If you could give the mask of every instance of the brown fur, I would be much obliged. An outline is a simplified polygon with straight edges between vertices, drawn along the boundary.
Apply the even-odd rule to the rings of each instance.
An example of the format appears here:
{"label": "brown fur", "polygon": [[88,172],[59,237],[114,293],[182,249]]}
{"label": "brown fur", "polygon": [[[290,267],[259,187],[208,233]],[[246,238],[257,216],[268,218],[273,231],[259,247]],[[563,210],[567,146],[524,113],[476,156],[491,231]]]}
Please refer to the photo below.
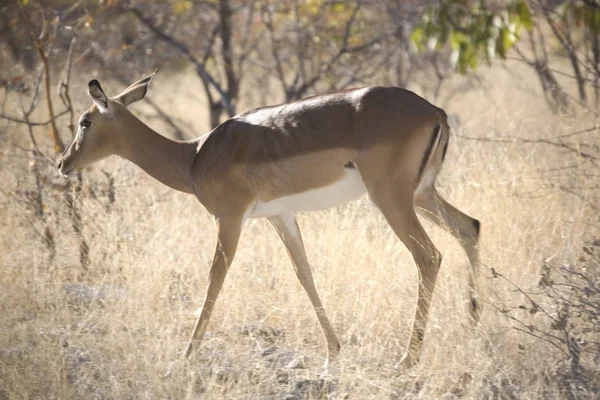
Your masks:
{"label": "brown fur", "polygon": [[[376,87],[343,91],[302,100],[294,103],[251,110],[226,121],[206,135],[192,141],[178,142],[163,137],[145,125],[125,108],[128,104],[143,98],[153,75],[134,83],[120,95],[108,100],[97,81],[90,82],[90,94],[95,104],[84,116],[92,124],[78,131],[80,146],[71,143],[60,161],[59,168],[65,174],[84,167],[111,154],[116,154],[132,161],[158,180],[175,189],[194,194],[216,220],[217,241],[209,276],[209,282],[201,313],[196,322],[185,354],[190,353],[193,344],[202,339],[216,300],[234,256],[243,224],[248,212],[257,201],[265,202],[292,194],[330,185],[345,177],[344,169],[350,163],[357,169],[374,203],[379,207],[394,231],[411,252],[421,275],[417,312],[409,347],[403,362],[408,367],[418,360],[430,302],[441,257],[416,217],[415,206],[423,209],[434,222],[444,225],[460,240],[474,267],[477,259],[478,224],[440,198],[433,187],[433,181],[439,170],[449,138],[449,131],[445,112],[410,91],[392,87]],[[297,274],[314,307],[328,343],[328,355],[335,358],[340,346],[316,291],[300,234],[293,213],[273,216],[269,219],[286,245]],[[471,279],[472,299],[475,304],[475,271]],[[479,308],[473,305],[473,319],[478,319]]]}

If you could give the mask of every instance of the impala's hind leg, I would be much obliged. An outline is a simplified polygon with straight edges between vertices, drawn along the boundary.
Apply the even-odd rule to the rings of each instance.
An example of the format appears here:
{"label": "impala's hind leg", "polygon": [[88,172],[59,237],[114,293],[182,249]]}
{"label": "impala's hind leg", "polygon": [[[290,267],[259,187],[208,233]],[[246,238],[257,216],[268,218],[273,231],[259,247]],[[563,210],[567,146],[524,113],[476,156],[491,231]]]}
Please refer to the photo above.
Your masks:
{"label": "impala's hind leg", "polygon": [[481,301],[479,301],[476,284],[478,275],[478,242],[480,226],[479,221],[470,217],[454,207],[443,199],[437,192],[433,186],[429,186],[423,190],[419,191],[415,197],[415,206],[425,211],[422,215],[447,230],[458,240],[468,256],[471,265],[471,269],[469,275],[470,299],[470,308],[471,318],[473,323],[478,323],[481,312]]}
{"label": "impala's hind leg", "polygon": [[419,358],[432,296],[435,286],[436,279],[441,262],[441,255],[434,245],[421,225],[415,213],[412,195],[407,195],[405,189],[410,182],[392,184],[380,184],[368,189],[372,200],[379,208],[398,237],[410,251],[416,264],[419,274],[419,283],[417,308],[408,349],[401,362],[404,367],[409,367],[418,362]]}
{"label": "impala's hind leg", "polygon": [[281,238],[287,250],[294,267],[297,276],[301,284],[305,290],[312,304],[326,339],[328,348],[328,356],[325,365],[325,369],[330,360],[334,360],[337,356],[340,350],[340,344],[337,338],[323,307],[315,286],[312,275],[311,268],[308,262],[299,228],[293,214],[289,214],[281,216],[270,217],[269,220]]}

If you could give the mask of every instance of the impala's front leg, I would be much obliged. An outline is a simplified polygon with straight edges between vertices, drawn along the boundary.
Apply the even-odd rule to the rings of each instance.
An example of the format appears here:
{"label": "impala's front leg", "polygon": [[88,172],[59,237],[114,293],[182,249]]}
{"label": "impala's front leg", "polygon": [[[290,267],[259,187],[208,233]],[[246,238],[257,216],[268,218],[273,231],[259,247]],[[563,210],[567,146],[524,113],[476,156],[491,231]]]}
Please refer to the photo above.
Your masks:
{"label": "impala's front leg", "polygon": [[185,350],[185,356],[189,356],[192,350],[193,343],[198,343],[202,340],[214,306],[222,286],[229,267],[234,257],[241,231],[242,217],[215,217],[217,240],[214,255],[209,274],[206,294],[200,314],[197,319],[188,344]]}

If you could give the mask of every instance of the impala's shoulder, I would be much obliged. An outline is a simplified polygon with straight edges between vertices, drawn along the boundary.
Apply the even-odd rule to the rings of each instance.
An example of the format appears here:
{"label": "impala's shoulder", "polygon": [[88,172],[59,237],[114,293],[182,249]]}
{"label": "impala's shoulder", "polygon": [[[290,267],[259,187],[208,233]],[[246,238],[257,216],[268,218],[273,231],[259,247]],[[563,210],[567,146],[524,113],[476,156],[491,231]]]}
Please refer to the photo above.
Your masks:
{"label": "impala's shoulder", "polygon": [[206,144],[210,143],[211,144],[220,143],[224,141],[229,142],[236,140],[242,130],[239,128],[244,127],[245,121],[236,117],[234,117],[229,119],[222,122],[210,132],[206,135],[207,139],[205,141]]}
{"label": "impala's shoulder", "polygon": [[272,106],[268,106],[256,108],[251,109],[235,116],[229,120],[230,124],[243,123],[247,123],[255,125],[260,125],[267,121],[269,121],[273,116],[278,114],[282,111],[283,105],[274,105]]}

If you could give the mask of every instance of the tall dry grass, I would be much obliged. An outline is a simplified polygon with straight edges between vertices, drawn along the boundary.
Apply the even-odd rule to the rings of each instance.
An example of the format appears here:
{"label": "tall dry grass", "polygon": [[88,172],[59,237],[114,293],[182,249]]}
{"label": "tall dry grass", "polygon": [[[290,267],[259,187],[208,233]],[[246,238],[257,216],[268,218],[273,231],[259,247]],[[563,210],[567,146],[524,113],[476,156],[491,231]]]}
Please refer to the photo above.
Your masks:
{"label": "tall dry grass", "polygon": [[[445,258],[436,289],[420,365],[409,371],[394,368],[405,348],[415,307],[417,275],[411,257],[366,198],[343,207],[298,216],[323,303],[342,343],[341,356],[328,377],[320,380],[326,345],[307,297],[298,283],[282,245],[266,220],[247,221],[235,260],[217,304],[203,345],[188,362],[178,359],[191,330],[194,314],[202,299],[214,241],[213,222],[193,197],[168,190],[125,161],[110,158],[86,173],[83,192],[74,194],[81,205],[85,236],[90,243],[92,263],[84,272],[77,261],[77,239],[73,234],[59,196],[50,190],[45,203],[57,236],[58,258],[49,264],[47,251],[35,232],[40,229],[31,211],[19,196],[32,185],[25,156],[11,144],[3,140],[0,174],[3,183],[0,233],[0,398],[175,398],[315,398],[324,397],[361,399],[380,398],[561,398],[560,389],[545,378],[562,355],[543,342],[519,332],[491,304],[486,305],[481,326],[472,330],[467,317],[467,259],[450,234],[423,222]],[[526,74],[518,78],[501,70],[489,70],[484,77],[488,88],[465,91],[443,106],[462,118],[437,186],[446,199],[482,222],[480,283],[484,300],[494,305],[513,304],[520,298],[505,281],[492,278],[491,267],[525,289],[535,287],[543,261],[551,256],[568,262],[576,257],[584,240],[598,234],[597,192],[585,189],[593,178],[583,173],[586,164],[550,146],[491,142],[467,139],[508,135],[535,138],[554,136],[596,123],[592,117],[562,118],[550,115],[542,102],[523,85],[533,85]],[[192,127],[197,108],[186,96],[174,96],[189,78],[159,78],[149,94]],[[106,182],[102,169],[115,177],[116,202],[112,205],[100,194]],[[22,131],[13,127],[6,135],[10,142],[25,145]],[[560,180],[580,185],[576,196],[559,188]],[[572,165],[560,177],[547,171]],[[595,140],[592,133],[576,140]],[[86,97],[80,97],[80,109],[87,105]]]}

